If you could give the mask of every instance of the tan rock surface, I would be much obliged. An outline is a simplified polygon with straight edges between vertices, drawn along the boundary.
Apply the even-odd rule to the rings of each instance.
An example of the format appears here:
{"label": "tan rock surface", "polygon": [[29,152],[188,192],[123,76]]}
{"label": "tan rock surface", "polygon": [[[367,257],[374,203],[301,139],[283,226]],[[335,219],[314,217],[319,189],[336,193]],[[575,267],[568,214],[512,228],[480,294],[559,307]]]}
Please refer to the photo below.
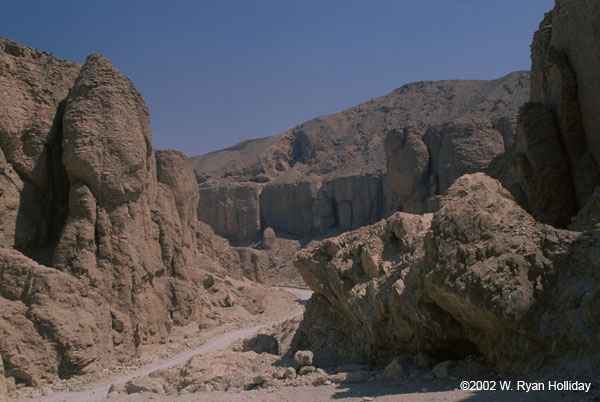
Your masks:
{"label": "tan rock surface", "polygon": [[387,170],[384,182],[385,210],[387,217],[396,211],[415,213],[433,212],[437,207],[436,197],[445,192],[453,181],[464,174],[478,172],[484,170],[493,158],[503,153],[505,148],[503,134],[486,119],[458,119],[444,124],[430,127],[424,132],[409,127],[401,132],[393,131],[388,134],[384,147],[386,152]]}
{"label": "tan rock surface", "polygon": [[8,402],[8,394],[7,387],[5,381],[5,376],[3,363],[1,357],[0,360],[0,402]]}
{"label": "tan rock surface", "polygon": [[[527,99],[529,81],[527,72],[516,72],[494,81],[456,81],[422,82],[405,85],[391,93],[339,113],[317,118],[276,136],[242,142],[224,150],[191,158],[200,186],[201,197],[210,200],[200,208],[200,218],[211,225],[217,233],[225,236],[237,244],[249,244],[260,240],[260,230],[269,227],[296,237],[313,237],[335,230],[350,230],[373,223],[395,211],[397,200],[389,201],[384,197],[384,188],[393,191],[398,185],[410,187],[413,180],[420,183],[420,178],[409,177],[406,184],[393,180],[387,184],[382,180],[386,169],[384,141],[388,133],[411,126],[423,134],[430,127],[461,119],[484,119],[485,132],[493,132],[497,144],[485,150],[482,160],[496,155],[503,146],[504,139],[512,139],[517,108]],[[452,174],[457,177],[464,173],[478,171],[480,162],[465,171],[462,167]],[[474,158],[465,151],[461,160],[466,163]],[[481,134],[482,130],[477,126],[466,131]],[[452,130],[457,131],[461,125],[455,125]],[[447,145],[457,141],[447,140]],[[419,207],[426,202],[419,200]]]}
{"label": "tan rock surface", "polygon": [[232,309],[250,316],[265,311],[264,290],[249,282],[236,286],[228,277],[266,282],[266,263],[254,250],[234,249],[196,217],[199,199],[196,178],[185,155],[175,151],[156,151],[152,149],[148,110],[134,84],[101,55],[90,55],[82,67],[3,39],[0,43],[0,81],[5,99],[0,108],[0,213],[3,218],[0,224],[0,353],[5,364],[6,374],[20,384],[31,385],[91,372],[138,358],[145,344],[167,341],[172,326],[220,320],[220,310]]}
{"label": "tan rock surface", "polygon": [[4,208],[0,225],[0,244],[25,250],[29,255],[36,254],[36,258],[48,261],[47,245],[56,241],[56,233],[60,228],[66,212],[63,207],[66,178],[61,166],[60,129],[62,114],[61,102],[66,96],[79,72],[80,66],[75,63],[60,60],[47,53],[23,46],[4,38],[0,38],[0,140],[1,154],[0,158],[2,190],[0,205]]}
{"label": "tan rock surface", "polygon": [[406,354],[415,358],[421,353],[430,362],[461,358],[474,353],[481,353],[487,361],[506,370],[525,371],[539,367],[545,359],[562,357],[570,350],[598,351],[598,342],[586,334],[597,333],[599,322],[588,313],[597,308],[599,283],[596,233],[583,236],[579,233],[558,230],[537,222],[521,208],[498,182],[482,174],[459,177],[442,199],[440,210],[431,217],[398,213],[379,223],[323,242],[298,254],[295,264],[315,295],[309,302],[295,349],[313,349],[317,364],[330,360],[380,362],[387,356]]}

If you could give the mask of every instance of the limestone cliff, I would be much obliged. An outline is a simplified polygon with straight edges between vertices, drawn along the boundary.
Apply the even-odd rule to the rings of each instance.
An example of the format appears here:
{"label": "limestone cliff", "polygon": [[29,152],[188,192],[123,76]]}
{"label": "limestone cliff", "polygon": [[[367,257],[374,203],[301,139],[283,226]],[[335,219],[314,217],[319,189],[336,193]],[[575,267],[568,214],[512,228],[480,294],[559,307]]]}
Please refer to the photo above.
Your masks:
{"label": "limestone cliff", "polygon": [[411,127],[390,132],[386,138],[385,146],[387,165],[387,172],[384,183],[385,195],[384,199],[386,216],[398,211],[417,213],[431,212],[437,209],[438,196],[446,191],[453,181],[464,174],[483,171],[493,158],[504,152],[505,144],[502,133],[486,119],[459,119],[439,126],[433,126],[423,131]]}
{"label": "limestone cliff", "polygon": [[[516,72],[495,81],[456,81],[422,82],[405,85],[389,94],[338,113],[317,118],[276,136],[242,142],[224,150],[191,158],[199,183],[202,198],[210,201],[202,204],[198,212],[199,218],[212,226],[217,233],[238,244],[248,244],[259,240],[261,231],[268,227],[299,237],[312,237],[333,231],[344,231],[371,224],[401,208],[425,209],[427,199],[435,196],[460,174],[478,171],[504,150],[504,143],[510,144],[514,132],[516,112],[530,93],[528,72]],[[384,142],[386,137],[398,135],[409,127],[420,136],[420,141],[430,131],[425,144],[434,164],[424,177],[409,177],[415,186],[410,194],[395,194],[399,185],[397,176],[407,173],[394,170],[395,166],[386,163],[387,148],[398,144]],[[473,157],[467,150],[474,145],[482,154]],[[456,150],[457,157],[449,156]],[[452,126],[454,120],[462,121]]]}
{"label": "limestone cliff", "polygon": [[7,375],[19,383],[36,384],[44,381],[93,371],[135,357],[141,344],[165,341],[172,326],[205,319],[208,313],[232,306],[222,300],[243,300],[243,291],[234,287],[228,278],[265,282],[266,263],[255,257],[252,250],[234,249],[207,226],[197,220],[199,197],[197,182],[186,155],[176,151],[156,151],[152,148],[148,109],[133,83],[101,55],[90,55],[82,67],[3,39],[0,43],[0,213],[0,352]]}

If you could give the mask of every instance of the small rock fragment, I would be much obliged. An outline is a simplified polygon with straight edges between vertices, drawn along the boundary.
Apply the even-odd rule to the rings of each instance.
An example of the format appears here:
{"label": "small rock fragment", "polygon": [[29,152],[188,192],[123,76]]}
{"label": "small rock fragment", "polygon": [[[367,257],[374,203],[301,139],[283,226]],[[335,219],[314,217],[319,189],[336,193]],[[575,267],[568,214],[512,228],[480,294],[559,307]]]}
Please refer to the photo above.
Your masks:
{"label": "small rock fragment", "polygon": [[316,370],[317,369],[313,366],[304,366],[300,368],[298,372],[299,375],[304,375],[315,372]]}
{"label": "small rock fragment", "polygon": [[294,356],[294,359],[298,367],[311,366],[313,365],[313,352],[309,351],[297,351]]}
{"label": "small rock fragment", "polygon": [[405,374],[404,370],[402,367],[398,357],[397,357],[388,364],[384,370],[383,376],[387,380],[395,380],[403,378]]}
{"label": "small rock fragment", "polygon": [[287,367],[285,371],[284,378],[289,379],[295,379],[297,375],[296,370],[292,367]]}
{"label": "small rock fragment", "polygon": [[454,364],[454,362],[449,360],[440,363],[433,367],[432,372],[435,376],[436,377],[440,379],[445,379],[449,377],[449,374]]}

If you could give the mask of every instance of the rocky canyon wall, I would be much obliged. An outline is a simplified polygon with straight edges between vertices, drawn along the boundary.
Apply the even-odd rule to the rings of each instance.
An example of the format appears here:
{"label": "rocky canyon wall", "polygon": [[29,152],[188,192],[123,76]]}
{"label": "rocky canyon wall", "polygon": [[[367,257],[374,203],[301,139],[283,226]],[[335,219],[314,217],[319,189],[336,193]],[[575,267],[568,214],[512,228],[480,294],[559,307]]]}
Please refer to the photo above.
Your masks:
{"label": "rocky canyon wall", "polygon": [[202,319],[210,312],[223,307],[218,303],[237,291],[226,278],[265,280],[265,263],[254,257],[251,250],[231,248],[226,240],[216,236],[208,226],[197,220],[199,196],[196,178],[185,155],[176,151],[156,151],[152,148],[148,109],[134,84],[101,55],[90,55],[83,67],[4,39],[0,39],[0,52],[0,226],[0,351],[6,376],[18,383],[32,384],[89,372],[129,360],[137,355],[141,344],[166,341],[171,327]]}
{"label": "rocky canyon wall", "polygon": [[[593,54],[600,40],[594,27],[599,7],[595,1],[556,1],[556,8],[545,16],[532,44],[532,100],[520,110],[515,136],[503,154],[494,158],[488,171],[500,178],[499,182],[482,173],[460,176],[460,169],[446,169],[447,180],[431,180],[430,166],[444,159],[442,152],[433,158],[425,142],[435,137],[412,130],[400,131],[388,139],[394,152],[388,152],[388,165],[399,175],[395,201],[421,206],[414,211],[422,212],[432,184],[445,182],[450,186],[436,201],[435,213],[418,215],[398,213],[376,224],[322,242],[299,253],[294,264],[315,294],[309,301],[305,318],[295,341],[298,349],[311,349],[322,362],[352,361],[385,364],[397,354],[417,365],[432,366],[441,361],[479,355],[499,369],[524,373],[550,362],[596,356],[600,353],[598,310],[600,306],[600,225],[597,172],[594,145],[599,133],[583,122],[591,116],[583,111],[595,108],[599,94],[581,90],[579,82],[599,77]],[[470,137],[467,149],[482,150],[486,135]],[[448,126],[450,155],[460,154],[460,147]],[[419,187],[424,195],[416,199],[408,197]]]}
{"label": "rocky canyon wall", "polygon": [[[436,196],[445,190],[453,180],[463,174],[481,170],[511,142],[514,134],[516,112],[529,96],[529,80],[527,72],[516,72],[494,81],[456,81],[422,82],[405,85],[391,93],[336,114],[320,117],[279,135],[243,142],[227,149],[191,158],[199,182],[201,198],[206,201],[199,206],[198,216],[218,233],[241,245],[257,242],[263,229],[270,227],[296,237],[309,238],[337,231],[351,230],[377,221],[398,210],[418,212],[436,207]],[[386,155],[404,151],[406,158],[386,159]],[[412,138],[405,143],[404,135],[410,132]]]}
{"label": "rocky canyon wall", "polygon": [[556,7],[546,14],[534,36],[531,48],[532,70],[531,96],[529,104],[520,110],[517,140],[507,153],[493,162],[489,171],[495,177],[499,178],[505,187],[510,190],[520,204],[542,222],[565,228],[577,211],[582,208],[600,182],[599,164],[600,160],[598,133],[600,129],[600,119],[597,114],[597,70],[600,65],[600,52],[595,25],[600,15],[600,6],[594,1],[566,1],[556,1]]}

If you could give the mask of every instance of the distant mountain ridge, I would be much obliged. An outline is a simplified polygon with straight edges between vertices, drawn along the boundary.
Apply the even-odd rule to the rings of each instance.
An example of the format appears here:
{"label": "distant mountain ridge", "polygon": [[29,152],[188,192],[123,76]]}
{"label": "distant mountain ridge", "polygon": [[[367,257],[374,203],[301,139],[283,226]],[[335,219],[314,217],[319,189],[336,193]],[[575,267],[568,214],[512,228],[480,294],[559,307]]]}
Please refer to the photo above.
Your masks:
{"label": "distant mountain ridge", "polygon": [[[190,158],[200,184],[201,200],[199,218],[210,224],[216,232],[236,243],[247,244],[257,239],[260,231],[269,226],[297,236],[317,235],[332,229],[348,230],[375,222],[384,216],[385,208],[383,177],[386,173],[385,138],[389,133],[411,127],[424,134],[428,128],[459,120],[482,120],[468,123],[499,133],[500,147],[510,143],[514,132],[518,108],[528,99],[530,82],[528,71],[517,71],[495,80],[464,80],[426,81],[407,84],[386,95],[363,103],[341,112],[316,118],[275,136],[244,141],[226,149]],[[360,193],[369,188],[370,195],[365,200],[356,201],[351,193]],[[345,190],[332,182],[346,177]],[[359,180],[363,184],[351,186],[352,180]]]}
{"label": "distant mountain ridge", "polygon": [[[257,139],[243,141],[225,149],[190,158],[193,168],[200,177],[218,179],[229,178],[236,180],[243,178],[252,179],[252,174],[265,174],[271,179],[290,174],[290,170],[302,176],[375,172],[386,167],[383,155],[383,139],[387,131],[401,127],[413,126],[420,129],[462,118],[485,118],[495,123],[501,131],[506,131],[506,118],[512,124],[519,107],[526,101],[529,95],[529,72],[517,71],[495,80],[460,80],[424,81],[407,84],[385,95],[360,104],[338,113],[322,116],[301,124],[281,134]],[[262,165],[259,159],[267,159]]]}

